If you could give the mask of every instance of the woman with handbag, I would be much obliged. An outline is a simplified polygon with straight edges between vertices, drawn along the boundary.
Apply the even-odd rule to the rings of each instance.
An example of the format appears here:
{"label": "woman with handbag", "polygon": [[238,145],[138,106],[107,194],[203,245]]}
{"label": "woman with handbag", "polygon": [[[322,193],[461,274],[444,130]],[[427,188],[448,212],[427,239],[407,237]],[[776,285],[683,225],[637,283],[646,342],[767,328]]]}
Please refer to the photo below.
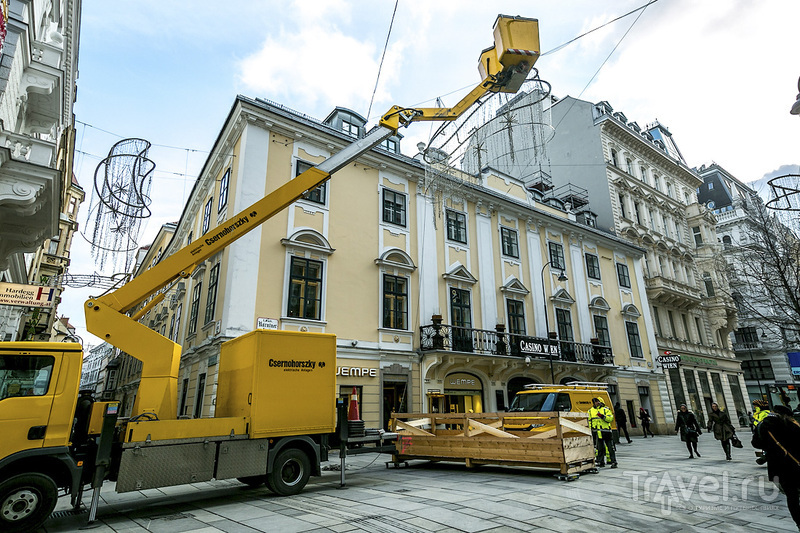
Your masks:
{"label": "woman with handbag", "polygon": [[676,419],[675,432],[680,431],[680,435],[681,441],[685,442],[690,454],[689,458],[694,458],[694,454],[701,457],[697,449],[698,438],[701,433],[701,429],[694,414],[689,410],[685,404],[681,404]]}
{"label": "woman with handbag", "polygon": [[709,415],[709,422],[707,428],[708,431],[713,431],[715,439],[720,441],[723,449],[726,455],[726,460],[731,460],[731,440],[735,435],[735,430],[731,423],[729,415],[724,411],[720,409],[719,405],[716,402],[711,405],[711,411]]}

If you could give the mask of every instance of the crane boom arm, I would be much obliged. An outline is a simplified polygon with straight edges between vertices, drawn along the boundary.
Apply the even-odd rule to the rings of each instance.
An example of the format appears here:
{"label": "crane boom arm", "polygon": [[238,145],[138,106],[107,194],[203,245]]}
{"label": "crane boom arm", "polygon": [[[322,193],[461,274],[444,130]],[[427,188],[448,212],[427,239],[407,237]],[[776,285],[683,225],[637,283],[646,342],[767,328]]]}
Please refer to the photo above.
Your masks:
{"label": "crane boom arm", "polygon": [[[517,92],[539,55],[538,20],[500,15],[496,20],[494,30],[495,46],[482,51],[479,67],[482,82],[453,108],[403,108],[396,106],[383,115],[378,126],[362,139],[357,140],[315,167],[312,167],[170,256],[164,258],[158,263],[116,290],[85,302],[86,330],[142,361],[141,378],[132,414],[152,412],[162,419],[174,419],[177,415],[177,381],[182,347],[137,321],[164,297],[164,290],[176,279],[190,276],[195,267],[260,225],[327,180],[331,175],[397,132],[399,128],[416,121],[455,120],[487,92]],[[154,298],[132,316],[126,315],[152,294]]]}

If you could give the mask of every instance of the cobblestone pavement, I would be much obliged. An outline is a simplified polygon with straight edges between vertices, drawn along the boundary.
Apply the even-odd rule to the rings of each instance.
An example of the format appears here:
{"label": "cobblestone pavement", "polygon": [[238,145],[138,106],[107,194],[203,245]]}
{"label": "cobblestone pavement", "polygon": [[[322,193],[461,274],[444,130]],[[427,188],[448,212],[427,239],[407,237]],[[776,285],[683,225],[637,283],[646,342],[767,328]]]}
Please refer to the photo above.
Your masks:
{"label": "cobblestone pavement", "polygon": [[[619,469],[606,468],[573,482],[559,481],[549,472],[490,465],[468,470],[464,465],[415,461],[407,467],[385,468],[389,455],[361,455],[348,458],[347,488],[339,489],[340,472],[333,470],[311,481],[302,494],[280,498],[263,487],[254,489],[233,481],[212,482],[116,495],[109,483],[104,488],[94,532],[152,532],[156,533],[269,532],[449,532],[552,531],[562,533],[594,531],[707,532],[798,531],[788,512],[784,498],[766,478],[766,468],[754,464],[754,451],[746,441],[743,449],[733,449],[733,461],[725,461],[721,445],[706,433],[700,439],[701,458],[690,459],[678,436],[640,437],[618,446]],[[65,497],[41,530],[50,533],[76,531],[86,525],[88,513],[72,514]],[[86,494],[83,501],[88,505],[91,494]],[[741,440],[750,441],[745,431]]]}

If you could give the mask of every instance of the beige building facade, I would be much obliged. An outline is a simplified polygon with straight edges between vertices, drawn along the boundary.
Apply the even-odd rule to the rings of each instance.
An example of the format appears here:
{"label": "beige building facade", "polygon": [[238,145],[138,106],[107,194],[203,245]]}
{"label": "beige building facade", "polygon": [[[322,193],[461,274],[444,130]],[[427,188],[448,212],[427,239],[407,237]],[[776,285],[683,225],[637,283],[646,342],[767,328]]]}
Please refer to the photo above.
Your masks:
{"label": "beige building facade", "polygon": [[[666,381],[655,368],[656,340],[648,328],[642,248],[581,222],[561,204],[540,201],[518,179],[490,169],[474,179],[441,188],[427,181],[425,163],[399,154],[399,138],[392,138],[338,172],[327,182],[196,268],[191,275],[167,288],[167,298],[141,320],[183,346],[178,392],[179,416],[213,416],[220,344],[256,328],[335,333],[337,337],[337,382],[342,398],[357,392],[361,415],[368,427],[384,427],[391,412],[448,411],[489,412],[508,408],[515,392],[530,383],[604,381],[632,416],[645,405],[658,425],[669,422],[664,407],[669,405]],[[165,256],[206,236],[217,225],[249,215],[246,208],[308,167],[335,153],[365,133],[363,116],[340,107],[321,122],[268,101],[238,96],[164,251]],[[158,256],[154,242],[145,263]]]}

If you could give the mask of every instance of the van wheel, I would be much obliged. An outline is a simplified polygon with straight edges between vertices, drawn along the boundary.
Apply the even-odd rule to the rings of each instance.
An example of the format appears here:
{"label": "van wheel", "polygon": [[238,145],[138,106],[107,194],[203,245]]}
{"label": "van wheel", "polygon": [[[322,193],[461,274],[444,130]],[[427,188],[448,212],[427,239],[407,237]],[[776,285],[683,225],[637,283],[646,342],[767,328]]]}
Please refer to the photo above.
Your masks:
{"label": "van wheel", "polygon": [[281,452],[277,457],[273,465],[273,469],[268,475],[267,485],[274,493],[284,496],[298,494],[308,482],[310,475],[310,462],[308,456],[300,450],[294,449],[288,449]]}
{"label": "van wheel", "polygon": [[249,476],[247,477],[243,477],[237,478],[237,482],[238,481],[251,487],[258,487],[265,482],[265,476]]}
{"label": "van wheel", "polygon": [[54,509],[58,495],[57,487],[54,481],[48,476],[37,473],[30,473],[13,476],[0,484],[0,531],[7,533],[20,533],[34,530],[44,523]]}

